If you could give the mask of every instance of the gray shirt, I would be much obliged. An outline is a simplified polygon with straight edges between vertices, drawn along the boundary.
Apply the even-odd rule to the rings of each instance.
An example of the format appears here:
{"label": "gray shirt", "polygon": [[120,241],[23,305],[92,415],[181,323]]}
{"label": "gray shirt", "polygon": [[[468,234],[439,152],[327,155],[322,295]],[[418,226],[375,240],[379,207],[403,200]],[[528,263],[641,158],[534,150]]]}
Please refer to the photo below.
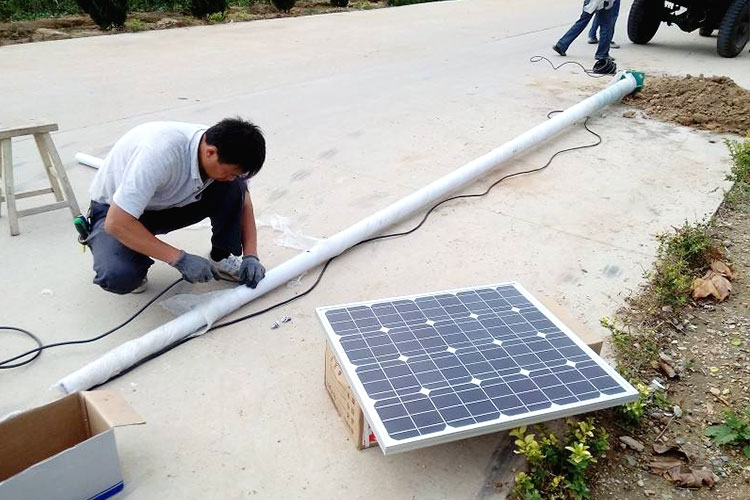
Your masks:
{"label": "gray shirt", "polygon": [[91,199],[100,203],[109,204],[114,203],[135,218],[139,218],[145,210],[159,210],[187,205],[198,200],[200,192],[213,180],[202,181],[198,161],[198,150],[201,139],[207,127],[201,125],[176,122],[149,122],[133,128],[117,141],[99,169],[90,188]]}

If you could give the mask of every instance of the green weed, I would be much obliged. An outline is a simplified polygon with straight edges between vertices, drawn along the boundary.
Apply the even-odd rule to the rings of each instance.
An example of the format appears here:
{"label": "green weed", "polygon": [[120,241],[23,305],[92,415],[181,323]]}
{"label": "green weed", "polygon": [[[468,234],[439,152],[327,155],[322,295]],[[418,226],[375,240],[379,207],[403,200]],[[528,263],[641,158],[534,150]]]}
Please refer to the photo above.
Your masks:
{"label": "green weed", "polygon": [[687,263],[682,260],[672,257],[666,257],[657,263],[656,268],[653,273],[647,273],[645,277],[651,279],[653,289],[659,306],[669,305],[672,306],[682,306],[688,302],[692,281]]}
{"label": "green weed", "polygon": [[618,363],[617,370],[628,379],[636,379],[640,373],[649,368],[651,362],[657,358],[659,353],[658,344],[654,337],[653,331],[647,328],[643,328],[636,331],[631,331],[630,325],[618,325],[614,319],[604,316],[600,321],[601,326],[610,331],[610,340],[615,351]]}
{"label": "green weed", "polygon": [[141,19],[134,18],[126,22],[124,26],[126,30],[132,32],[138,32],[143,31],[147,29],[147,25]]}
{"label": "green weed", "polygon": [[725,412],[722,424],[711,426],[705,430],[705,434],[710,437],[716,444],[720,445],[741,446],[745,456],[750,457],[750,407],[747,407],[739,414],[732,411]]}
{"label": "green weed", "polygon": [[634,426],[639,426],[646,411],[653,401],[653,392],[649,387],[642,383],[638,382],[635,386],[639,393],[639,398],[635,401],[626,404],[618,408],[627,424]]}
{"label": "green weed", "polygon": [[729,173],[726,178],[734,183],[732,188],[725,194],[725,204],[732,209],[736,209],[750,200],[750,135],[744,141],[725,141],[729,151],[733,164]]}
{"label": "green weed", "polygon": [[529,473],[521,472],[515,476],[514,494],[521,500],[581,500],[590,498],[590,492],[588,487],[586,473],[589,466],[596,462],[596,458],[609,448],[609,436],[603,428],[597,428],[592,418],[580,421],[567,420],[567,429],[562,440],[542,426],[534,427],[535,433],[527,433],[527,426],[510,431],[510,435],[516,438],[514,453],[524,455],[528,463]]}
{"label": "green weed", "polygon": [[687,220],[681,227],[675,228],[674,232],[656,235],[659,245],[657,251],[657,261],[654,271],[645,274],[650,281],[658,306],[682,306],[687,303],[690,297],[691,285],[694,278],[702,274],[709,267],[711,262],[722,257],[722,251],[715,241],[711,234],[711,220],[690,224]]}
{"label": "green weed", "polygon": [[214,24],[221,23],[225,20],[226,14],[226,13],[222,11],[223,12],[216,12],[208,14],[206,17],[208,24]]}

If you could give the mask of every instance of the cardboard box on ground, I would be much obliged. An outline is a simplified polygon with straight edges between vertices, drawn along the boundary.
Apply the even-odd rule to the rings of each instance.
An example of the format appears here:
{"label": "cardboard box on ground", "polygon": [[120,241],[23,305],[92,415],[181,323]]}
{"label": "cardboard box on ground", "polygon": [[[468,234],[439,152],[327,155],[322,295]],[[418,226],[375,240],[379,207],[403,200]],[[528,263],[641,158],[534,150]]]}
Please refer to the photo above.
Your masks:
{"label": "cardboard box on ground", "polygon": [[123,489],[123,479],[114,438],[114,427],[144,423],[142,419],[132,410],[119,392],[109,391],[91,391],[71,394],[49,404],[10,416],[0,423],[0,499],[27,499],[54,498],[60,500],[100,500],[110,497]]}
{"label": "cardboard box on ground", "polygon": [[[336,410],[344,422],[350,437],[358,450],[365,449],[377,445],[377,441],[349,384],[330,346],[326,341],[324,380],[326,389]],[[537,296],[541,303],[596,353],[600,353],[604,339],[601,334],[593,331],[567,313],[564,309],[551,299]]]}

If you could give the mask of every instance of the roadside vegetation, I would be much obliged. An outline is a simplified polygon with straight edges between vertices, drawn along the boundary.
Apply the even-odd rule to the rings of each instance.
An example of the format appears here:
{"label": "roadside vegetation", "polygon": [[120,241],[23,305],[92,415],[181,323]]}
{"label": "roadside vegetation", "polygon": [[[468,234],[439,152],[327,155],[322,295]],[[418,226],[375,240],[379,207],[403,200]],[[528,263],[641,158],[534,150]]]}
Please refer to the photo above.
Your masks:
{"label": "roadside vegetation", "polygon": [[[247,15],[257,6],[272,6],[279,12],[288,13],[298,4],[298,0],[0,0],[0,22],[24,21],[73,15],[87,13],[101,29],[106,30],[127,28],[133,31],[141,31],[146,28],[137,21],[129,23],[125,21],[129,13],[146,12],[181,13],[212,23],[228,20],[226,14],[230,9],[243,11],[247,14],[230,20],[250,20],[252,16]],[[300,0],[299,7],[303,10],[327,5],[337,8],[365,9],[374,6],[398,6],[439,0],[336,0],[323,0],[315,2]]]}
{"label": "roadside vegetation", "polygon": [[750,237],[745,236],[750,225],[750,138],[726,142],[733,163],[727,179],[734,182],[716,216],[701,221],[687,222],[657,236],[658,248],[655,266],[645,274],[647,283],[614,318],[604,317],[600,323],[610,332],[609,343],[618,370],[640,393],[639,399],[615,409],[605,410],[583,420],[569,420],[562,438],[542,428],[528,429],[524,427],[514,431],[516,453],[526,456],[528,469],[517,473],[514,494],[520,500],[561,499],[584,499],[687,498],[679,491],[693,490],[690,498],[731,499],[746,498],[746,483],[750,481],[750,399],[746,392],[750,382],[750,323],[747,292],[737,286],[738,264],[750,265]]}

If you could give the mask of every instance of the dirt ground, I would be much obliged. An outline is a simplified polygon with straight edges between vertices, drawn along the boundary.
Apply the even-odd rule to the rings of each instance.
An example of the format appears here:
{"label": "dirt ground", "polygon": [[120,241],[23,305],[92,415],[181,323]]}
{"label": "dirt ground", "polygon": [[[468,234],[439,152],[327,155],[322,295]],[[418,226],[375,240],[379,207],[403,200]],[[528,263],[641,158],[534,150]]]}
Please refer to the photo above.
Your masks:
{"label": "dirt ground", "polygon": [[665,76],[647,77],[647,82],[642,91],[631,98],[625,99],[626,103],[642,110],[646,116],[652,118],[720,133],[735,133],[739,135],[747,135],[750,131],[750,91],[739,86],[730,78],[722,76],[705,77],[688,75],[683,77]]}
{"label": "dirt ground", "polygon": [[[600,460],[594,478],[591,498],[598,500],[626,500],[653,498],[661,500],[679,499],[750,500],[750,459],[743,455],[739,447],[718,446],[705,436],[706,427],[721,423],[724,411],[730,408],[737,411],[750,406],[750,233],[750,203],[741,203],[732,207],[722,206],[717,213],[712,229],[715,241],[720,242],[725,254],[724,260],[732,263],[737,273],[730,297],[723,303],[708,301],[691,302],[684,309],[673,311],[669,306],[654,312],[646,289],[617,315],[629,323],[636,339],[640,330],[653,332],[652,341],[677,372],[671,379],[662,367],[647,367],[637,374],[645,384],[655,380],[665,387],[666,402],[649,410],[638,428],[628,428],[612,411],[600,413],[600,417],[611,435],[611,448],[606,459]],[[670,121],[685,122],[691,117],[691,126],[725,132],[747,133],[750,128],[750,94],[725,77],[650,78],[648,90],[628,103],[643,109],[648,116]],[[677,487],[660,475],[650,472],[650,463],[666,457],[684,462],[683,470],[704,468],[713,472],[719,480],[713,487],[689,488]],[[632,437],[645,447],[641,452],[620,442],[623,436]],[[665,454],[656,453],[658,448],[674,448]],[[700,112],[707,118],[697,120],[693,117]],[[632,349],[644,349],[645,345],[633,344]]]}
{"label": "dirt ground", "polygon": [[[211,24],[215,22],[194,18],[183,12],[136,12],[129,14],[125,26],[122,30],[112,30],[108,31],[99,29],[88,15],[78,15],[22,21],[0,23],[0,46],[13,44],[120,33],[172,28],[196,25]],[[342,11],[369,9],[386,7],[386,0],[368,0],[350,1],[348,8],[340,8],[331,6],[330,2],[323,0],[298,0],[296,6],[287,13],[281,12],[272,5],[265,3],[256,3],[247,7],[229,7],[224,20],[218,23],[242,22],[262,19],[311,15]]]}
{"label": "dirt ground", "polygon": [[[747,277],[750,273],[750,207],[742,206],[731,210],[723,208],[718,212],[715,225],[716,235],[726,248],[727,257],[735,266],[740,275],[733,283],[732,296],[720,305],[710,301],[690,304],[678,317],[669,313],[650,315],[636,305],[621,313],[631,318],[636,324],[655,323],[660,351],[672,359],[678,374],[673,380],[656,370],[641,374],[646,381],[656,379],[666,386],[667,403],[663,408],[652,410],[638,429],[628,429],[617,423],[615,418],[606,418],[613,445],[607,459],[600,461],[591,498],[599,500],[626,500],[649,497],[662,500],[687,498],[725,500],[747,500],[750,496],[750,460],[735,447],[717,447],[704,435],[705,427],[721,423],[723,411],[729,407],[738,410],[750,405],[750,290]],[[661,476],[649,472],[649,463],[660,458],[653,446],[660,444],[681,448],[674,456],[693,468],[707,467],[720,478],[713,488],[688,489],[675,487]],[[642,453],[623,446],[618,439],[625,435],[633,437],[646,447]]]}

